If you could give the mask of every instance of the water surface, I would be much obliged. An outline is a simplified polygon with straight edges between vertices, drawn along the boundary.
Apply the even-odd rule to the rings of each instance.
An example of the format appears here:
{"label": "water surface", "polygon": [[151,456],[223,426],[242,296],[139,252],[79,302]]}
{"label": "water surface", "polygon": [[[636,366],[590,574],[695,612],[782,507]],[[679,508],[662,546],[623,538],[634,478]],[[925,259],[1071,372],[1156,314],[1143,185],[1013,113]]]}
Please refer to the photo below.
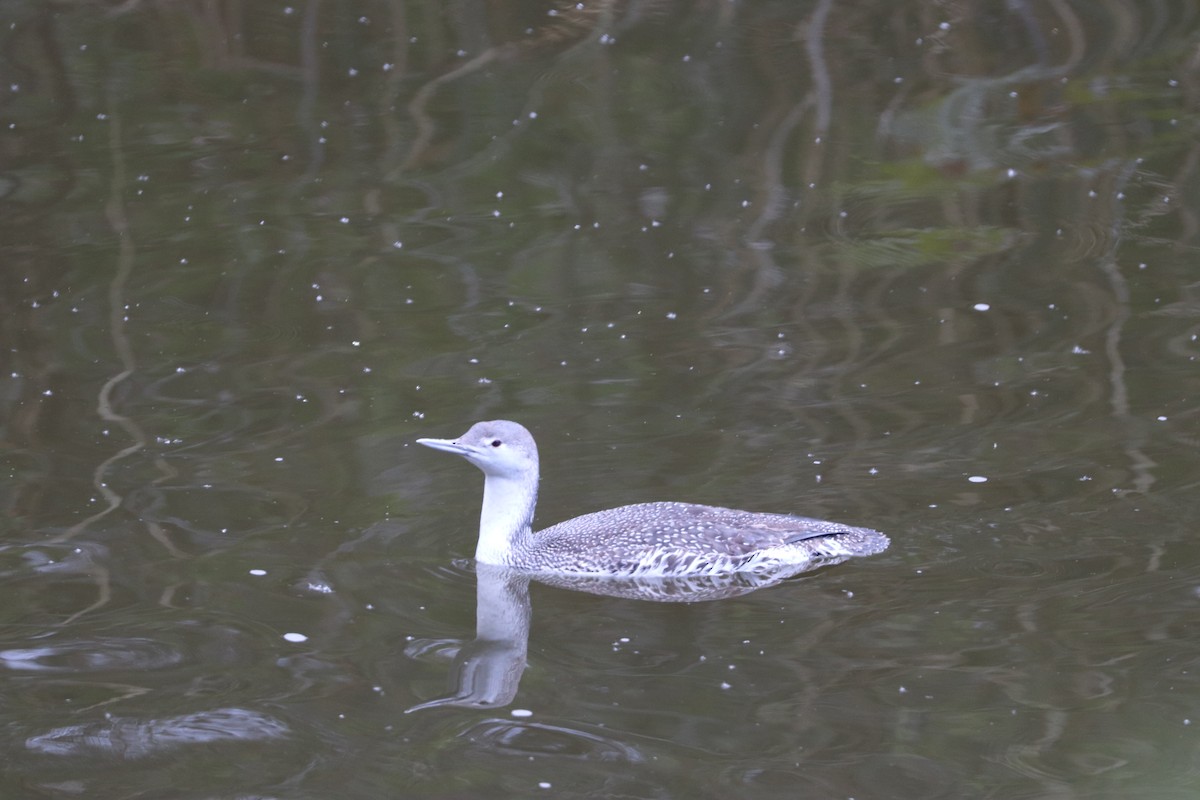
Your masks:
{"label": "water surface", "polygon": [[[1198,777],[1199,398],[1197,12],[1191,3],[529,3],[394,3],[11,5],[0,65],[0,342],[0,556],[6,621],[0,639],[6,797],[587,797],[1192,798]],[[886,531],[892,548],[728,600],[670,605],[530,585],[526,665],[514,695],[487,707],[411,707],[445,695],[476,632],[475,537],[481,479],[469,466],[411,445],[497,416],[521,421],[538,436],[544,473],[540,524],[627,502],[677,500],[827,518]]]}

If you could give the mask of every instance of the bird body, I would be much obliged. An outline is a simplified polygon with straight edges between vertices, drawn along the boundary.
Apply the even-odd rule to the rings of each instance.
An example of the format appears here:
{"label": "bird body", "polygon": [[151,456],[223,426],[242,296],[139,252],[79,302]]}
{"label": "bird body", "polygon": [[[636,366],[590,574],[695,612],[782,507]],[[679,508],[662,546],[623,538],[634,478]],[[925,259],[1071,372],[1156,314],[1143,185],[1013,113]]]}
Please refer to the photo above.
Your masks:
{"label": "bird body", "polygon": [[534,533],[532,528],[539,478],[537,447],[532,435],[518,423],[502,420],[478,423],[456,440],[418,439],[419,444],[463,456],[485,472],[485,484],[476,561],[537,572],[612,577],[673,577],[773,571],[783,566],[876,553],[886,549],[890,540],[880,532],[805,517],[753,512],[690,503],[658,502],[628,505],[579,516]]}

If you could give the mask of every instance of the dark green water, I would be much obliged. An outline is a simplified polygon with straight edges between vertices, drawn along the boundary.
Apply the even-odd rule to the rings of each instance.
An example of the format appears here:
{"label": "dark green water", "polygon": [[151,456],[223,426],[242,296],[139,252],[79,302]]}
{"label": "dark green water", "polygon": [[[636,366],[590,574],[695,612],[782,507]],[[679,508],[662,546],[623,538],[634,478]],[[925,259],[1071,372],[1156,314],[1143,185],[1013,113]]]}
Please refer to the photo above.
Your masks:
{"label": "dark green water", "polygon": [[[1200,776],[1200,271],[1200,14],[1191,2],[594,2],[310,3],[9,3],[0,14],[0,731],[2,797],[205,798],[1193,798]],[[476,623],[475,539],[481,476],[466,464],[411,445],[498,416],[527,424],[542,446],[541,525],[625,502],[679,500],[829,518],[888,532],[891,549],[730,600],[675,606],[531,586],[526,668],[513,700],[493,708],[408,708],[442,695]]]}

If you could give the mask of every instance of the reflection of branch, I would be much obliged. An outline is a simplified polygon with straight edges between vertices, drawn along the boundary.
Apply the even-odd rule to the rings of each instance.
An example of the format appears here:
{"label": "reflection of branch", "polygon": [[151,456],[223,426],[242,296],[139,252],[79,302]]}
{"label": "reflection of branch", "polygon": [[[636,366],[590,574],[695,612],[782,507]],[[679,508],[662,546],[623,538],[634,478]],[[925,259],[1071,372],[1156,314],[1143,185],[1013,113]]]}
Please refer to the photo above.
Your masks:
{"label": "reflection of branch", "polygon": [[[408,70],[408,45],[407,24],[404,4],[395,0],[391,0],[391,23],[394,46],[391,68],[384,83],[384,90],[380,100],[380,108],[395,108]],[[386,147],[381,158],[382,174],[391,177],[400,157],[402,136],[400,126],[394,114],[384,114],[381,119]],[[369,201],[378,204],[378,187],[368,194]],[[375,215],[382,218],[386,217],[376,209]],[[392,236],[388,241],[395,241],[400,237]]]}
{"label": "reflection of branch", "polygon": [[[1099,264],[1108,278],[1116,308],[1114,318],[1105,335],[1105,349],[1110,368],[1109,377],[1111,389],[1110,401],[1113,415],[1119,419],[1131,418],[1127,386],[1125,380],[1126,368],[1120,348],[1123,331],[1130,314],[1130,291],[1127,281],[1121,273],[1114,254],[1110,253]],[[1152,470],[1158,464],[1144,453],[1138,443],[1130,442],[1125,447],[1126,454],[1130,459],[1136,491],[1147,492],[1156,480]],[[1113,197],[1119,197],[1135,166],[1129,163],[1121,175]],[[1115,251],[1120,241],[1120,232],[1114,220],[1113,233],[1109,238],[1111,251]]]}
{"label": "reflection of branch", "polygon": [[435,132],[435,125],[426,107],[434,94],[442,84],[477,71],[495,59],[499,53],[500,47],[491,47],[459,67],[427,82],[418,90],[408,105],[408,109],[417,125],[417,135],[402,167],[409,168],[424,155]]}
{"label": "reflection of branch", "polygon": [[121,16],[134,12],[141,4],[141,0],[126,0],[118,5],[110,7],[107,11],[108,16]]}
{"label": "reflection of branch", "polygon": [[109,114],[109,148],[113,168],[110,186],[110,196],[105,208],[106,217],[118,240],[117,270],[109,286],[109,329],[114,348],[123,369],[105,382],[98,395],[97,412],[102,419],[120,425],[135,441],[101,462],[93,471],[93,485],[107,502],[107,506],[71,527],[53,541],[62,541],[73,537],[120,506],[122,497],[109,487],[105,477],[111,465],[142,449],[146,442],[143,432],[130,420],[114,410],[111,401],[111,394],[116,387],[134,372],[136,364],[125,327],[126,322],[124,301],[126,284],[131,273],[135,253],[124,208],[123,196],[125,167],[121,139],[121,114],[113,107]]}
{"label": "reflection of branch", "polygon": [[[122,369],[106,381],[99,392],[96,410],[101,419],[118,425],[133,439],[132,443],[100,462],[93,471],[93,485],[108,504],[101,510],[78,522],[52,541],[60,542],[75,537],[93,523],[120,508],[123,497],[111,488],[106,477],[112,465],[143,449],[147,442],[147,435],[135,421],[115,411],[112,401],[112,392],[135,371],[137,365],[126,327],[127,321],[126,288],[134,266],[135,251],[124,206],[125,168],[122,139],[121,117],[112,94],[110,80],[109,147],[112,169],[109,198],[105,207],[106,217],[118,241],[117,269],[108,289],[110,338]],[[182,555],[166,537],[161,528],[152,525],[151,532],[174,555]],[[101,600],[85,611],[103,604],[108,598],[107,571],[100,570]],[[173,471],[159,458],[156,462],[164,477]]]}
{"label": "reflection of branch", "polygon": [[762,210],[747,231],[746,240],[752,244],[760,243],[760,237],[769,224],[778,219],[783,213],[787,196],[784,186],[783,170],[786,146],[794,130],[799,124],[805,112],[811,105],[811,100],[807,99],[799,103],[795,104],[771,135],[764,151],[763,179],[765,191],[765,197]]}
{"label": "reflection of branch", "polygon": [[748,229],[745,237],[752,249],[753,259],[760,264],[754,287],[734,311],[739,311],[758,305],[762,294],[776,287],[782,280],[781,272],[765,249],[764,232],[785,210],[787,196],[783,174],[787,143],[802,120],[806,111],[815,105],[816,111],[814,133],[818,140],[823,140],[828,130],[832,104],[832,87],[823,47],[827,17],[832,5],[832,0],[821,0],[810,20],[805,33],[805,46],[811,69],[813,89],[803,101],[795,104],[772,132],[764,151],[763,175],[764,197],[762,209]]}
{"label": "reflection of branch", "polygon": [[817,136],[824,137],[828,130],[832,103],[832,86],[824,55],[823,42],[826,20],[832,4],[832,0],[821,0],[813,14],[805,39],[805,46],[812,70],[813,89],[816,99],[817,109],[815,127]]}
{"label": "reflection of branch", "polygon": [[106,605],[111,600],[111,583],[109,569],[102,564],[95,563],[89,556],[87,560],[90,572],[94,575],[97,587],[97,598],[93,603],[77,611],[58,624],[62,626],[66,626],[83,616]]}
{"label": "reflection of branch", "polygon": [[[400,169],[412,168],[426,155],[436,130],[436,126],[428,110],[429,103],[442,84],[470,75],[500,57],[551,49],[573,49],[581,43],[606,41],[607,35],[595,36],[598,32],[613,29],[618,0],[602,0],[586,3],[560,0],[549,16],[554,22],[538,29],[536,36],[519,41],[493,45],[475,57],[456,68],[424,83],[406,106],[417,127],[417,134]],[[635,19],[640,11],[635,5],[630,18]],[[648,5],[653,9],[655,2]]]}

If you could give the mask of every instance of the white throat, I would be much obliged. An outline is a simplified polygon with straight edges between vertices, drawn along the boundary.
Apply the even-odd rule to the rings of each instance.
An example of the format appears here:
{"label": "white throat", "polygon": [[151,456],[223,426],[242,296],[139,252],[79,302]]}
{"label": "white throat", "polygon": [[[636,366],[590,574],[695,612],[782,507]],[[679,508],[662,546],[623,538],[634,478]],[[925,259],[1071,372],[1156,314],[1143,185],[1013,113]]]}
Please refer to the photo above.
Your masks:
{"label": "white throat", "polygon": [[532,481],[487,475],[485,479],[483,501],[480,520],[480,532],[475,557],[478,562],[488,564],[513,565],[517,563],[516,553],[525,546],[532,534],[532,524],[537,495],[537,478]]}

